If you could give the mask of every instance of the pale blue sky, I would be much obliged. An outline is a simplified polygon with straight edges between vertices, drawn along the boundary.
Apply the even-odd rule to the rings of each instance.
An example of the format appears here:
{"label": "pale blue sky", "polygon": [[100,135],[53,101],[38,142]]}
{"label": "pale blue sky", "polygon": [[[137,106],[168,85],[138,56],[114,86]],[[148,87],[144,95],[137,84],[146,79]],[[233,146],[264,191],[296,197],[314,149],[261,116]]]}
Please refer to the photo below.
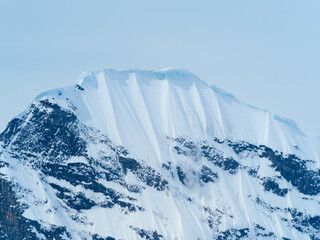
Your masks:
{"label": "pale blue sky", "polygon": [[164,0],[160,1],[144,0],[117,1],[97,0],[92,1],[74,0],[57,0],[53,1],[33,0],[26,1],[4,0],[0,2],[0,132],[9,120],[27,107],[33,98],[42,91],[74,83],[81,72],[106,68],[126,69],[131,68],[153,69],[172,66],[189,69],[210,84],[214,84],[230,92],[243,101],[296,121],[302,130],[308,133],[320,135],[320,80],[320,1],[263,0],[224,0],[192,1]]}

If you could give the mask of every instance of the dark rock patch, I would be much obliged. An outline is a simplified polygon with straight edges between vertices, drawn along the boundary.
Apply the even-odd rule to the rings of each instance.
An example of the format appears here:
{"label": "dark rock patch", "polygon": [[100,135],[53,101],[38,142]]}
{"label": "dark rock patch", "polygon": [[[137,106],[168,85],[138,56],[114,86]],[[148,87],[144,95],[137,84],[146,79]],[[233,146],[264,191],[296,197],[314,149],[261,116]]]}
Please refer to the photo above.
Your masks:
{"label": "dark rock patch", "polygon": [[3,141],[5,145],[5,146],[10,143],[13,138],[20,130],[21,126],[24,121],[22,119],[18,118],[15,118],[9,122],[6,128],[0,135],[0,141]]}
{"label": "dark rock patch", "polygon": [[65,180],[74,186],[81,185],[87,189],[89,189],[95,192],[99,192],[104,193],[106,188],[101,184],[97,182],[98,176],[99,176],[93,168],[85,164],[81,163],[72,163],[67,165],[54,163],[43,163],[41,166],[41,170],[46,176],[50,176],[55,178],[59,180]]}
{"label": "dark rock patch", "polygon": [[143,229],[138,228],[131,225],[130,228],[134,230],[141,238],[148,240],[161,240],[159,239],[164,237],[156,232],[158,231],[147,231]]}
{"label": "dark rock patch", "polygon": [[200,178],[203,183],[214,182],[218,178],[218,174],[216,173],[211,169],[206,166],[202,166],[201,171],[201,173]]}
{"label": "dark rock patch", "polygon": [[109,236],[105,238],[98,235],[99,234],[95,234],[92,236],[92,240],[117,240],[114,238]]}
{"label": "dark rock patch", "polygon": [[171,177],[174,178],[174,174],[175,176],[174,171],[172,165],[172,163],[170,162],[166,162],[168,163],[162,163],[162,168],[169,172]]}
{"label": "dark rock patch", "polygon": [[77,89],[81,91],[84,91],[84,88],[77,84],[75,87]]}
{"label": "dark rock patch", "polygon": [[33,105],[30,108],[28,113],[21,119],[14,119],[9,123],[7,128],[0,136],[0,140],[3,140],[5,144],[9,143],[13,151],[23,153],[41,154],[41,156],[56,160],[65,159],[74,156],[86,156],[86,144],[80,136],[80,131],[78,128],[78,121],[76,116],[71,112],[63,109],[59,106],[46,100],[39,101],[39,106]]}
{"label": "dark rock patch", "polygon": [[[258,155],[261,158],[266,158],[270,160],[275,170],[279,172],[284,179],[289,182],[298,189],[298,191],[306,195],[316,195],[320,193],[320,169],[316,170],[309,170],[307,167],[307,163],[313,161],[301,159],[297,156],[293,154],[286,155],[280,152],[263,145],[258,146],[242,141],[238,142],[234,142],[227,140],[227,145],[232,148],[235,153],[239,155],[240,154],[246,152],[250,154]],[[222,161],[220,156],[209,146],[202,146],[202,155],[206,156],[210,161],[217,162],[220,166]],[[238,165],[232,161],[228,162],[232,164],[226,164],[232,168]],[[276,193],[276,194],[285,195],[287,190],[283,190]],[[215,139],[216,142],[222,144],[225,142],[220,140]],[[252,171],[247,173],[254,175],[255,173]],[[296,146],[295,150],[299,150]],[[275,184],[272,186],[276,188]]]}
{"label": "dark rock patch", "polygon": [[126,183],[124,183],[125,188],[130,192],[135,193],[142,193],[142,189],[143,190],[146,188],[138,185],[134,185]]}
{"label": "dark rock patch", "polygon": [[[215,165],[232,174],[236,174],[240,167],[239,163],[231,157],[224,157],[218,150],[211,146],[205,141],[203,141],[198,145],[193,142],[192,141],[182,137],[177,138],[172,138],[174,139],[169,138],[173,143],[178,144],[172,147],[176,152],[178,154],[186,156],[191,157],[196,160],[202,156]],[[224,144],[224,141],[219,141],[217,138],[214,140],[220,144]],[[228,143],[231,144],[231,142]]]}
{"label": "dark rock patch", "polygon": [[219,154],[217,150],[214,148],[210,146],[206,145],[202,145],[201,148],[201,155],[211,162],[215,165],[221,168],[226,171],[227,171],[231,174],[236,174],[240,166],[240,164],[232,158],[230,157],[225,158]]}
{"label": "dark rock patch", "polygon": [[186,175],[185,173],[180,166],[177,166],[176,169],[179,181],[183,184],[186,185],[187,181],[186,180]]}
{"label": "dark rock patch", "polygon": [[320,236],[320,215],[315,216],[311,216],[303,213],[294,208],[287,208],[286,211],[289,212],[292,218],[291,223],[292,221],[293,225],[298,231],[303,232],[316,231]]}
{"label": "dark rock patch", "polygon": [[179,144],[173,147],[177,153],[178,154],[186,156],[191,156],[195,157],[197,155],[198,151],[198,147],[192,141],[182,137],[177,138],[171,139],[172,140],[176,143]]}
{"label": "dark rock patch", "polygon": [[272,213],[276,211],[280,211],[282,210],[278,207],[275,207],[267,203],[258,197],[255,198],[255,203],[262,206],[263,207],[267,209]]}
{"label": "dark rock patch", "polygon": [[[211,208],[207,207],[203,207],[204,213],[205,211],[206,218],[205,220],[210,228],[213,229],[218,229],[219,226],[222,222],[222,216],[225,215],[222,211],[218,209],[212,210]],[[229,215],[227,216],[231,217],[233,216]]]}
{"label": "dark rock patch", "polygon": [[96,203],[93,201],[85,197],[86,196],[82,193],[73,193],[71,190],[52,183],[51,182],[50,186],[57,190],[56,196],[62,200],[70,207],[76,210],[86,210],[90,209],[94,206],[96,206]]}
{"label": "dark rock patch", "polygon": [[288,189],[286,188],[280,188],[278,183],[272,179],[270,178],[263,178],[263,186],[265,191],[270,191],[279,196],[281,196],[283,197],[287,195],[288,191]]}
{"label": "dark rock patch", "polygon": [[[0,159],[0,168],[7,167],[9,166],[8,162],[2,161]],[[0,154],[1,154],[1,153],[0,152]]]}
{"label": "dark rock patch", "polygon": [[220,240],[224,240],[228,239],[233,240],[237,240],[242,239],[248,236],[249,232],[249,228],[237,229],[232,228],[220,233],[217,239]]}
{"label": "dark rock patch", "polygon": [[41,224],[36,221],[28,219],[23,216],[24,207],[22,207],[17,198],[10,182],[4,179],[0,178],[0,238],[2,240],[8,239],[12,240],[29,239],[38,239],[34,231],[35,229],[39,234],[43,234],[47,239],[58,239],[56,240],[64,239],[63,234],[71,238],[71,234],[67,232],[65,227],[51,225],[51,229],[47,229],[41,226]]}
{"label": "dark rock patch", "polygon": [[258,175],[258,170],[254,168],[249,168],[247,171],[249,175],[253,177],[257,177]]}
{"label": "dark rock patch", "polygon": [[[144,209],[129,202],[122,200],[127,198],[129,198],[117,192],[111,188],[107,188],[98,181],[99,174],[94,171],[94,169],[82,163],[69,164],[65,165],[57,164],[51,164],[47,163],[42,166],[42,172],[47,176],[51,176],[59,180],[64,180],[68,182],[74,186],[80,185],[87,189],[91,190],[95,192],[104,194],[106,197],[105,203],[100,206],[104,207],[111,208],[117,205],[131,212],[134,212],[138,210],[143,211]],[[85,201],[88,204],[87,207],[93,205],[93,203]],[[79,194],[78,199],[84,199]],[[61,193],[61,197],[65,198],[65,196]],[[72,206],[72,202],[69,202],[70,206]],[[75,207],[79,207],[76,204]]]}
{"label": "dark rock patch", "polygon": [[162,176],[152,168],[143,164],[139,163],[139,162],[132,158],[128,158],[121,156],[119,156],[119,160],[125,175],[129,171],[131,171],[136,177],[149,186],[153,187],[159,191],[161,191],[165,190],[168,184],[168,181],[162,178]]}
{"label": "dark rock patch", "polygon": [[229,140],[227,140],[228,144],[228,146],[232,148],[235,153],[239,155],[239,154],[244,152],[247,151],[252,153],[256,153],[259,148],[258,147],[258,146],[251,144],[247,142],[242,141],[238,142],[233,142]]}
{"label": "dark rock patch", "polygon": [[260,157],[264,157],[269,159],[272,163],[272,167],[274,167],[276,171],[280,172],[281,176],[283,177],[295,187],[302,193],[308,195],[317,195],[320,191],[320,170],[316,171],[307,169],[306,164],[308,161],[300,159],[296,156],[291,154],[287,156],[285,156],[281,153],[276,152],[269,148],[265,146],[260,146],[260,149],[264,151],[261,153]]}
{"label": "dark rock patch", "polygon": [[254,228],[255,234],[256,236],[261,238],[261,237],[265,238],[270,237],[268,238],[272,237],[275,237],[275,234],[273,232],[269,232],[266,230],[267,229],[258,224],[255,224]]}

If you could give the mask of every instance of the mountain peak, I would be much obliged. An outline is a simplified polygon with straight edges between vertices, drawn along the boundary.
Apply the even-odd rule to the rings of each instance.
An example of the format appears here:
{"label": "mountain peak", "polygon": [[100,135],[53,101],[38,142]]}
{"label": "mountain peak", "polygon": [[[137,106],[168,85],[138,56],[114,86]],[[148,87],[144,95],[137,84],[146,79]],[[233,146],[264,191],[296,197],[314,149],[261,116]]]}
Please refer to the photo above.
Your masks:
{"label": "mountain peak", "polygon": [[154,70],[142,70],[137,68],[125,70],[118,70],[111,68],[107,68],[99,71],[91,72],[85,72],[80,76],[79,81],[79,85],[97,87],[97,76],[102,75],[105,80],[109,80],[124,81],[132,79],[134,77],[137,81],[148,82],[155,80],[166,80],[179,85],[187,87],[193,84],[193,82],[202,82],[204,85],[204,82],[200,80],[201,79],[191,72],[185,69],[173,68],[166,68]]}
{"label": "mountain peak", "polygon": [[[131,133],[139,135],[143,134],[152,138],[164,135],[172,135],[177,137],[183,134],[194,136],[199,139],[205,138],[209,136],[214,137],[248,141],[252,143],[266,145],[285,152],[289,152],[297,145],[310,145],[305,143],[305,135],[292,120],[281,118],[269,112],[247,104],[239,100],[231,94],[215,86],[210,86],[194,74],[186,69],[168,68],[164,69],[151,70],[131,69],[126,70],[106,69],[94,72],[90,71],[83,73],[75,86],[49,91],[39,95],[35,100],[52,98],[62,106],[72,109],[76,107],[82,110],[79,117],[88,124],[92,125],[112,136],[120,143],[127,141],[119,131],[129,124],[134,131],[141,131],[146,133]],[[130,123],[123,121],[123,117],[131,119]],[[65,99],[69,99],[66,103]]]}
{"label": "mountain peak", "polygon": [[188,70],[170,68],[157,70],[143,70],[135,69],[120,71],[112,69],[84,73],[77,84],[68,87],[52,90],[39,95],[26,111],[9,123],[6,129],[0,136],[0,212],[5,213],[0,216],[0,239],[149,239],[153,240],[168,239],[315,239],[320,235],[320,216],[319,139],[314,140],[302,134],[293,122],[243,103],[230,94],[216,87],[210,87]]}

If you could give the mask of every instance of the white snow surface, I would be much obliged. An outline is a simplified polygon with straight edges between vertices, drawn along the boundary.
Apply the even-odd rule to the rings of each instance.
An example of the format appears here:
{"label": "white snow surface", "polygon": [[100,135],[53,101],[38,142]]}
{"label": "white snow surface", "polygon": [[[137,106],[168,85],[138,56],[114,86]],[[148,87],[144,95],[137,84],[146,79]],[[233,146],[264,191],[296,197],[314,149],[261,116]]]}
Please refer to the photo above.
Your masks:
{"label": "white snow surface", "polygon": [[241,140],[258,145],[265,145],[285,153],[294,153],[297,145],[303,157],[314,160],[320,165],[320,138],[305,135],[292,120],[280,117],[267,111],[248,105],[237,99],[231,94],[215,86],[210,86],[189,71],[182,69],[168,69],[161,70],[141,70],[135,69],[123,71],[119,71],[112,69],[106,69],[96,72],[86,72],[82,74],[78,84],[86,90],[77,92],[73,86],[46,92],[38,96],[36,100],[54,97],[58,104],[68,109],[77,108],[76,113],[81,121],[87,125],[95,127],[104,133],[116,143],[124,146],[144,159],[152,161],[161,162],[163,158],[163,138],[167,136],[174,137],[187,136],[194,140],[209,140],[215,137],[235,141]]}
{"label": "white snow surface", "polygon": [[[286,154],[295,154],[301,158],[313,160],[315,164],[310,164],[310,168],[319,169],[320,142],[319,138],[308,136],[301,131],[294,122],[244,103],[216,86],[210,86],[189,71],[178,69],[169,69],[148,71],[135,69],[123,71],[105,69],[97,72],[87,72],[81,75],[77,87],[73,86],[52,90],[39,95],[34,102],[47,99],[76,114],[81,123],[98,130],[110,138],[113,143],[122,146],[128,150],[131,157],[145,162],[168,179],[170,191],[159,191],[146,186],[142,194],[129,192],[115,183],[101,181],[103,185],[114,188],[121,192],[137,199],[136,204],[145,208],[145,212],[125,213],[116,207],[109,209],[96,206],[91,209],[80,212],[60,207],[61,203],[56,198],[48,183],[55,183],[78,192],[83,192],[85,196],[98,202],[103,202],[103,196],[86,189],[75,187],[61,180],[50,178],[45,183],[34,169],[19,165],[18,161],[12,159],[13,168],[1,168],[1,172],[33,194],[21,200],[31,207],[24,212],[25,217],[60,226],[65,226],[74,239],[88,239],[92,232],[104,237],[111,236],[117,239],[139,239],[138,234],[127,226],[132,225],[141,229],[154,230],[163,235],[163,239],[174,240],[213,239],[213,231],[205,222],[204,205],[224,212],[221,216],[221,224],[219,230],[234,228],[254,227],[254,224],[260,224],[279,236],[294,239],[309,239],[307,235],[284,223],[280,218],[289,218],[284,212],[271,213],[255,202],[256,195],[268,204],[281,208],[294,207],[311,215],[320,214],[319,196],[307,199],[287,182],[281,181],[279,185],[290,189],[286,197],[277,196],[270,192],[265,192],[258,181],[242,171],[233,175],[223,172],[219,167],[211,166],[219,174],[219,181],[200,187],[193,178],[193,171],[197,171],[201,165],[208,164],[202,159],[192,161],[185,156],[177,155],[172,149],[170,139],[184,137],[196,143],[206,141],[214,146],[226,156],[231,156],[244,166],[251,167],[258,167],[260,176],[266,177],[278,175],[270,166],[270,162],[264,161],[256,157],[238,157],[224,145],[215,144],[213,138],[228,139],[234,142],[244,141],[257,145],[265,145]],[[189,169],[187,186],[182,185],[177,179],[173,179],[161,168],[161,164],[169,162]],[[105,146],[91,144],[88,152],[93,156],[98,156],[102,149],[108,152]],[[67,163],[87,163],[86,159],[82,157],[71,157]],[[133,174],[129,173],[125,179],[132,184],[141,184]],[[73,221],[71,215],[77,215],[84,223]],[[47,209],[56,209],[48,214]],[[32,205],[35,201],[43,204]]]}

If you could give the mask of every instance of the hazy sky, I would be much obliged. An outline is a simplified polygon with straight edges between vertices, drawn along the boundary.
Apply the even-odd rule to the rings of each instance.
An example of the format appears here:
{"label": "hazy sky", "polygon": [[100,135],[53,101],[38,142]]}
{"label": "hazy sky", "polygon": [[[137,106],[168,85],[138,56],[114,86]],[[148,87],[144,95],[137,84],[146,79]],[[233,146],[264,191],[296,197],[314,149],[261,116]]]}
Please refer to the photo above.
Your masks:
{"label": "hazy sky", "polygon": [[172,66],[189,69],[210,84],[214,84],[230,92],[243,101],[296,121],[302,130],[310,134],[320,135],[320,16],[320,1],[268,0],[233,0],[207,0],[192,1],[164,0],[160,1],[146,0],[111,1],[103,0],[57,0],[53,1],[33,0],[26,1],[2,0],[0,6],[0,132],[9,120],[25,109],[35,96],[46,90],[74,83],[81,72],[106,68],[126,69],[131,68],[153,69]]}

